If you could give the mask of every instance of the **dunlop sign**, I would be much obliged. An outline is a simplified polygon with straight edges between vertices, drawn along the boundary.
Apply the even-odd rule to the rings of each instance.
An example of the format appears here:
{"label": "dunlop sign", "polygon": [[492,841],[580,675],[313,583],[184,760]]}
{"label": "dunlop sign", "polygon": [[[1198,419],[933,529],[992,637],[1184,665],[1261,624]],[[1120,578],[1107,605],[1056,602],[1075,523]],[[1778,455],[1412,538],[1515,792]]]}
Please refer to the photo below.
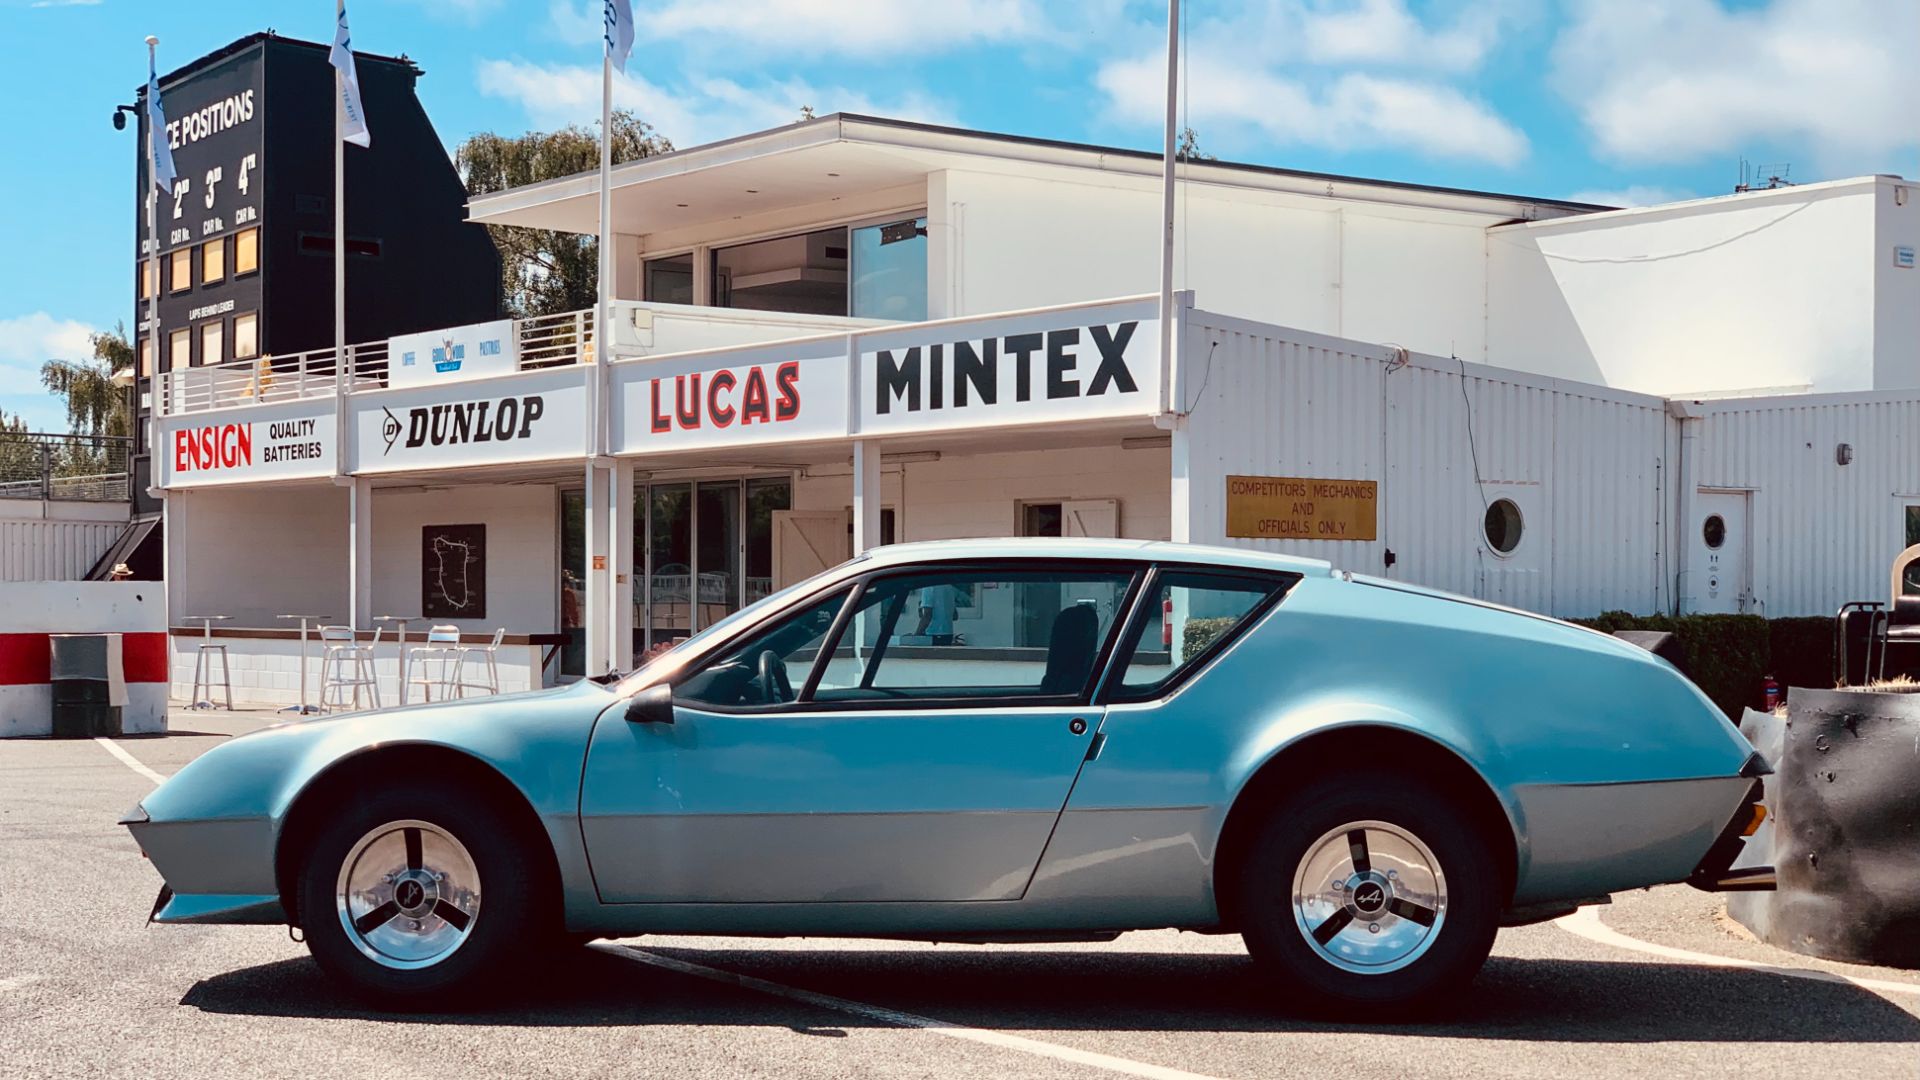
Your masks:
{"label": "dunlop sign", "polygon": [[1229,475],[1227,479],[1226,532],[1229,537],[1264,539],[1369,541],[1377,539],[1377,481]]}

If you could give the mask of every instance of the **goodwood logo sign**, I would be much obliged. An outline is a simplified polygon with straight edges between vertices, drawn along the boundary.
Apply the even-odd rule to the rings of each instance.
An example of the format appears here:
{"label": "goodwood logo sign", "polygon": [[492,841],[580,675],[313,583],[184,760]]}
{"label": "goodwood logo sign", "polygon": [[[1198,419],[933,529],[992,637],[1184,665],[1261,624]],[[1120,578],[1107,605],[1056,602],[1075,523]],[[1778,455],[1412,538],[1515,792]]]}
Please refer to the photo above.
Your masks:
{"label": "goodwood logo sign", "polygon": [[489,400],[407,408],[404,422],[392,410],[384,409],[381,434],[385,444],[383,455],[390,454],[397,444],[407,450],[474,443],[507,442],[529,439],[546,410],[543,395],[521,395]]}

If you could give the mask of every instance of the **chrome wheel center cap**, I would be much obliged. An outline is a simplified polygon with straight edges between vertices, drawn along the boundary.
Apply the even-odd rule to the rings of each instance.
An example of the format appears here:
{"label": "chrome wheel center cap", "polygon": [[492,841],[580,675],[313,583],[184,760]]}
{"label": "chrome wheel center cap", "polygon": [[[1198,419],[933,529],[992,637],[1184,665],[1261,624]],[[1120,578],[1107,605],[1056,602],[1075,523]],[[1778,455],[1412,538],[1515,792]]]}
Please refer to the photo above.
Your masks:
{"label": "chrome wheel center cap", "polygon": [[424,871],[409,870],[395,882],[393,898],[402,915],[416,917],[423,915],[431,910],[437,897],[436,883],[431,875]]}
{"label": "chrome wheel center cap", "polygon": [[1348,893],[1351,905],[1357,914],[1364,917],[1377,915],[1386,910],[1392,895],[1388,883],[1370,875],[1358,876],[1349,883]]}

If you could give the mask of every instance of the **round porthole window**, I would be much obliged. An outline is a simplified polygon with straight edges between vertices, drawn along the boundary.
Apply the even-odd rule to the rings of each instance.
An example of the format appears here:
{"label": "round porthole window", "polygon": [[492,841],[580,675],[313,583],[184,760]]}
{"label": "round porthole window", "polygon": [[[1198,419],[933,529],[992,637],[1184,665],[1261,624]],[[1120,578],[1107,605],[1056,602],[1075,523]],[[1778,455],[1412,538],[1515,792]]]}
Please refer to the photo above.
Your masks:
{"label": "round porthole window", "polygon": [[1703,525],[1702,533],[1704,542],[1709,549],[1720,549],[1726,541],[1726,523],[1722,516],[1714,513],[1706,519]]}
{"label": "round porthole window", "polygon": [[1494,501],[1487,508],[1483,524],[1483,530],[1487,544],[1497,554],[1504,556],[1513,553],[1520,543],[1524,528],[1524,522],[1519,508],[1511,499],[1502,498]]}

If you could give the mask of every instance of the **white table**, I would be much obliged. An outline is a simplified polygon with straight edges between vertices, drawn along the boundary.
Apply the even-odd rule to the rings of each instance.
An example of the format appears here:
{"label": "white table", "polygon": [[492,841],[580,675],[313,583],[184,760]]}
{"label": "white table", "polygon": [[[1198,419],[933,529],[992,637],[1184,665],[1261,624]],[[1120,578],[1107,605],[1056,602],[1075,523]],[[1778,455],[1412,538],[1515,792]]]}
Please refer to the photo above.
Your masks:
{"label": "white table", "polygon": [[318,706],[309,704],[307,692],[308,683],[307,666],[309,657],[308,648],[308,633],[309,621],[324,623],[334,616],[322,614],[278,614],[276,618],[289,620],[296,619],[300,620],[300,643],[299,702],[297,706],[282,707],[279,712],[293,711],[301,715],[318,713],[322,711]]}

